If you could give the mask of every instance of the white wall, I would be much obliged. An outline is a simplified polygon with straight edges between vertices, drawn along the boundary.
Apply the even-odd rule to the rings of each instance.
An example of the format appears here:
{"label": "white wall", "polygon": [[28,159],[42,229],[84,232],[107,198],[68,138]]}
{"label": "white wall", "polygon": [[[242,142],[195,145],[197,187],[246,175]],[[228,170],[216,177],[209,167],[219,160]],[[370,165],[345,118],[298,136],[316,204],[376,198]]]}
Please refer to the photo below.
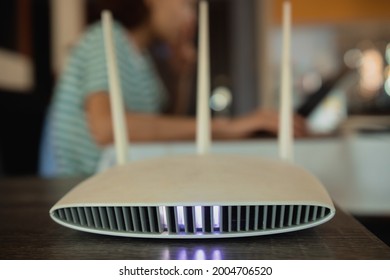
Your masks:
{"label": "white wall", "polygon": [[3,89],[19,92],[25,92],[29,90],[33,87],[33,69],[32,62],[30,58],[20,54],[6,50],[0,49],[0,88]]}
{"label": "white wall", "polygon": [[65,65],[67,56],[70,49],[77,41],[81,34],[85,26],[85,0],[52,0],[51,6],[52,12],[51,11],[52,33],[52,59],[53,63],[52,67],[55,74],[60,73],[64,66]]}

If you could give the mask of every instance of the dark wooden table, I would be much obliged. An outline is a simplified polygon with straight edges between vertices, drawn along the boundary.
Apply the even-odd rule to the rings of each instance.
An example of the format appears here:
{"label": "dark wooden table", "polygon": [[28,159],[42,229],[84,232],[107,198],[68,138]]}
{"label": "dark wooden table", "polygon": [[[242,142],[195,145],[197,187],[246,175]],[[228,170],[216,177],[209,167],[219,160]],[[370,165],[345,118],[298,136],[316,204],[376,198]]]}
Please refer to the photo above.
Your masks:
{"label": "dark wooden table", "polygon": [[323,259],[390,259],[390,248],[367,230],[352,217],[338,210],[336,215],[330,222],[311,229],[278,235],[242,238],[203,240],[157,240],[115,237],[91,234],[76,231],[60,226],[51,220],[48,213],[50,207],[81,179],[47,180],[35,178],[0,179],[0,259],[176,259]]}

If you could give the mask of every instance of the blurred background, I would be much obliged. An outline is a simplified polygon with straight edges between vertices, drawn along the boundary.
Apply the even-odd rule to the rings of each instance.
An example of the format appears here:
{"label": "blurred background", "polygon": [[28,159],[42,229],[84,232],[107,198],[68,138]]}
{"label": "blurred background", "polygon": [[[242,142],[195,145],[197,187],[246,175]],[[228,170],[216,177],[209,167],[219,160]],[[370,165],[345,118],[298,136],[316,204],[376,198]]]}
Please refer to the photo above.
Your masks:
{"label": "blurred background", "polygon": [[[296,110],[307,117],[312,132],[328,135],[339,133],[341,127],[346,131],[349,127],[377,125],[387,129],[390,113],[390,2],[385,0],[366,1],[362,0],[321,1],[293,0],[293,36],[292,51],[294,75],[294,94]],[[93,0],[17,0],[0,2],[0,134],[1,175],[23,175],[36,173],[42,123],[52,94],[56,79],[66,62],[67,54],[87,25],[97,19]],[[258,107],[277,107],[278,98],[281,33],[281,0],[211,0],[211,71],[212,95],[210,104],[215,115],[241,115]],[[179,114],[193,115],[195,111],[194,89],[188,96],[171,102],[181,102]],[[157,51],[155,57],[158,65],[163,65],[164,58]],[[165,81],[169,89],[169,76],[164,71]]]}
{"label": "blurred background", "polygon": [[[369,134],[390,132],[390,0],[330,0],[324,1],[292,0],[293,13],[292,56],[293,63],[294,105],[298,113],[306,117],[315,141],[323,139],[335,139],[358,132]],[[0,0],[0,177],[37,175],[42,126],[57,78],[64,67],[68,53],[87,25],[98,19],[93,0]],[[254,110],[258,106],[266,108],[278,108],[279,70],[281,46],[281,22],[282,0],[210,0],[211,74],[211,94],[210,105],[214,116],[238,116]],[[356,211],[358,218],[390,244],[389,238],[389,215],[361,215]],[[172,96],[170,108],[178,108],[167,113],[186,115],[195,115],[195,83],[192,90],[184,99]],[[152,49],[159,70],[168,89],[173,78],[164,65],[164,54]],[[387,174],[387,162],[379,145],[373,145],[377,148],[372,156],[381,158],[383,172]],[[379,178],[378,185],[384,187],[376,194],[383,199],[383,188],[389,195],[390,184],[383,178]],[[362,152],[355,161],[364,164],[366,155]],[[332,178],[331,172],[337,168],[328,166],[327,178]],[[318,173],[327,168],[325,162]]]}
{"label": "blurred background", "polygon": [[[333,136],[354,129],[388,129],[390,112],[390,2],[385,0],[333,0],[323,1],[293,0],[293,39],[292,48],[293,58],[295,106],[297,111],[308,118],[309,127],[312,132],[325,136]],[[87,25],[97,19],[93,0],[9,0],[0,2],[0,175],[36,175],[42,124],[52,94],[56,79],[63,68],[69,51],[78,39]],[[278,99],[281,32],[280,24],[282,0],[210,0],[211,17],[210,22],[211,41],[212,93],[210,103],[214,115],[238,116],[259,107],[277,108]],[[172,104],[180,102],[179,106],[170,106],[178,109],[175,114],[195,115],[195,84],[192,93],[180,100],[173,96],[171,100]],[[168,88],[172,78],[164,67],[164,58],[156,51],[155,59]]]}

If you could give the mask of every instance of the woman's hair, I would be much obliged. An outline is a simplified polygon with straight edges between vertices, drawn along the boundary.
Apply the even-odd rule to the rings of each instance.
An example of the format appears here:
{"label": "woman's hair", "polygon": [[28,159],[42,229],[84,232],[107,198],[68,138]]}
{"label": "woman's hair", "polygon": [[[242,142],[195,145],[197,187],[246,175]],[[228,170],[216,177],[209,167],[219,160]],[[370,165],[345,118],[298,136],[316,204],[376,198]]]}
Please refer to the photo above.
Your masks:
{"label": "woman's hair", "polygon": [[106,9],[110,10],[113,14],[114,18],[127,28],[132,29],[136,28],[144,23],[148,20],[150,11],[146,4],[144,0],[88,0],[88,9],[89,13],[88,17],[90,22],[100,19],[100,15],[102,10]]}

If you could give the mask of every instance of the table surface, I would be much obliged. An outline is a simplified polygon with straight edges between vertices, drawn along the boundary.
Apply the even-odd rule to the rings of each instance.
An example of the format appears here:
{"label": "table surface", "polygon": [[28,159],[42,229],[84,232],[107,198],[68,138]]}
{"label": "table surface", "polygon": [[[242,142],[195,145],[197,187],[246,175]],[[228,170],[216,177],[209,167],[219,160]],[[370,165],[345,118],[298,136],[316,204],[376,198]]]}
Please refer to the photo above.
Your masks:
{"label": "table surface", "polygon": [[338,209],[336,216],[329,222],[314,228],[284,234],[265,236],[241,238],[199,240],[156,240],[105,236],[81,232],[60,226],[51,220],[48,213],[51,206],[82,179],[45,180],[37,178],[0,179],[0,259],[135,259],[250,259],[390,259],[390,248],[367,230],[352,217]]}

